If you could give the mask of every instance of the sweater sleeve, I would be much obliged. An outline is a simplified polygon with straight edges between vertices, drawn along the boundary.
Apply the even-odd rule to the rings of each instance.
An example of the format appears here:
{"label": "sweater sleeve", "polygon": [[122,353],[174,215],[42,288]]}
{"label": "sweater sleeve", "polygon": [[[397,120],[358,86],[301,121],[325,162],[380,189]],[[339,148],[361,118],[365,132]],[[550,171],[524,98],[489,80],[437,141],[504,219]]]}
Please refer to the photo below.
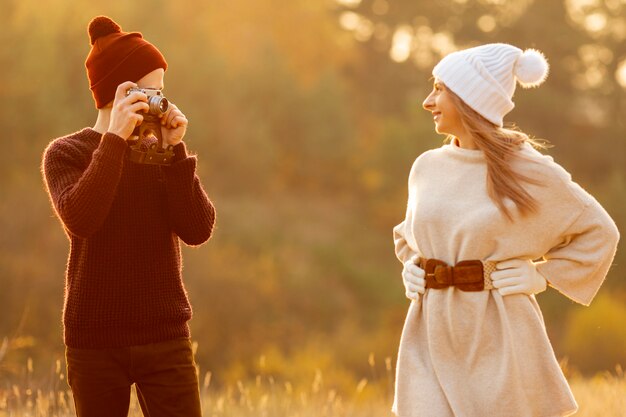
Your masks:
{"label": "sweater sleeve", "polygon": [[[57,214],[65,227],[71,234],[81,237],[86,238],[99,230],[108,214],[115,196],[121,175],[126,144],[122,138],[107,132],[101,139],[100,143],[89,159],[89,155],[83,155],[77,154],[68,142],[55,142],[47,150],[44,156],[43,167],[44,178],[50,198]],[[85,160],[89,162],[85,169]]]}
{"label": "sweater sleeve", "polygon": [[408,244],[405,237],[405,228],[406,220],[394,227],[393,232],[393,236],[395,248],[395,253],[397,257],[403,264],[417,254]]}
{"label": "sweater sleeve", "polygon": [[410,219],[413,217],[412,210],[416,203],[416,193],[412,185],[416,179],[418,162],[420,158],[418,158],[414,163],[409,174],[408,187],[408,199],[405,220],[393,228],[393,237],[395,248],[395,253],[397,257],[403,264],[414,256],[418,254],[417,250],[411,247],[407,241],[407,233],[411,231],[407,230],[410,225]]}
{"label": "sweater sleeve", "polygon": [[589,305],[599,289],[605,278],[616,252],[619,236],[619,232],[615,224],[609,215],[596,200],[589,196],[587,204],[577,217],[559,237],[559,242],[543,256],[544,260],[537,264],[538,271],[546,278],[550,285],[571,299],[584,305]]}
{"label": "sweater sleeve", "polygon": [[215,221],[215,209],[203,188],[196,173],[197,160],[195,156],[188,156],[184,141],[174,147],[174,156],[172,165],[163,167],[167,200],[168,217],[174,231],[182,241],[189,245],[200,245],[209,239],[212,234]]}

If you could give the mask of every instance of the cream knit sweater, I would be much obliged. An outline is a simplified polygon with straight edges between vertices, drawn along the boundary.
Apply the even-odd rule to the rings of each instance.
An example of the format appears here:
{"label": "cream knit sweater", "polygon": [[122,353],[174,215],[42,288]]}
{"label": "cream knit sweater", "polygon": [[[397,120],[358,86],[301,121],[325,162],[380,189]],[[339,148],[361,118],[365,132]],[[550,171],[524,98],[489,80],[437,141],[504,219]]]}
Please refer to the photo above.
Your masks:
{"label": "cream knit sweater", "polygon": [[[539,212],[521,218],[510,199],[505,202],[515,216],[512,223],[505,218],[488,196],[486,188],[486,165],[483,153],[449,144],[422,154],[414,163],[409,178],[409,197],[405,220],[393,229],[397,257],[403,262],[415,255],[442,260],[450,264],[473,259],[500,261],[515,258],[536,260],[544,258],[537,268],[549,284],[574,301],[588,305],[602,284],[615,254],[619,233],[613,221],[596,200],[572,180],[570,175],[549,156],[544,156],[526,143],[519,152],[531,160],[515,161],[515,170],[542,181],[544,186],[524,185],[539,203]],[[442,290],[429,290],[417,301],[411,302],[402,334],[398,357],[395,400],[393,410],[399,417],[494,416],[535,417],[566,416],[576,411],[577,405],[556,359],[546,332],[542,315],[534,296],[520,295],[501,296],[497,291],[465,292],[450,287]]]}

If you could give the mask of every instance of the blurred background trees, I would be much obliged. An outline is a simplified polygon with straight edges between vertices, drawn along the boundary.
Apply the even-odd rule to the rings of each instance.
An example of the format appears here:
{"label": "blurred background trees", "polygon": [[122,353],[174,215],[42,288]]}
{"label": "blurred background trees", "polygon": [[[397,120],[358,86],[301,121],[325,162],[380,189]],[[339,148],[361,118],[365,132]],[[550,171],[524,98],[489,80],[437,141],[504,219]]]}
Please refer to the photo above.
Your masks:
{"label": "blurred background trees", "polygon": [[[164,53],[170,66],[165,76],[165,95],[180,106],[191,121],[186,142],[199,156],[199,173],[219,212],[214,238],[201,248],[185,249],[185,280],[194,307],[193,336],[198,343],[198,362],[226,382],[257,372],[259,355],[266,355],[265,366],[275,374],[293,377],[322,367],[327,378],[352,383],[371,370],[366,358],[394,358],[407,305],[391,240],[391,228],[404,218],[407,173],[417,154],[442,143],[421,103],[431,88],[430,70],[445,53],[487,42],[504,42],[544,51],[552,67],[548,81],[538,89],[516,91],[516,109],[506,117],[533,136],[547,139],[555,146],[548,152],[605,206],[622,230],[626,224],[626,17],[624,0],[571,0],[542,2],[530,0],[296,0],[144,2],[111,2],[101,6],[91,2],[0,0],[0,94],[3,146],[0,155],[0,340],[0,374],[11,375],[29,356],[46,365],[63,354],[61,318],[67,240],[47,201],[39,169],[42,152],[51,139],[94,124],[96,113],[82,65],[90,47],[85,26],[97,14],[108,14],[127,31],[140,31]],[[569,366],[591,373],[626,363],[626,331],[623,325],[626,284],[625,256],[621,249],[597,301],[589,308],[580,307],[553,291],[538,296],[558,357],[569,357]]]}

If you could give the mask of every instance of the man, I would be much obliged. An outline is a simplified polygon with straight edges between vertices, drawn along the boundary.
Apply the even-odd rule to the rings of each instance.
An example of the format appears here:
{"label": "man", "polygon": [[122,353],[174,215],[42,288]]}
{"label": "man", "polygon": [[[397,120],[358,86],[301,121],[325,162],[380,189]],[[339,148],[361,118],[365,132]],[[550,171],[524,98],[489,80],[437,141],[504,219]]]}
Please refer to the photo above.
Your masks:
{"label": "man", "polygon": [[[140,164],[129,160],[129,143],[135,143],[134,129],[143,122],[149,108],[147,94],[130,88],[162,89],[167,64],[162,54],[139,33],[126,33],[108,17],[100,16],[91,21],[89,27],[92,48],[86,61],[87,75],[98,112],[95,126],[54,140],[45,151],[42,168],[46,187],[55,210],[70,240],[63,319],[69,382],[79,417],[110,416],[128,416],[131,385],[135,384],[144,416],[177,416],[192,417],[201,415],[198,382],[187,322],[191,319],[191,309],[182,280],[179,239],[190,245],[200,245],[211,237],[216,213],[196,174],[196,158],[187,154],[184,138],[188,122],[183,113],[172,103],[161,119],[161,135],[165,146],[173,146],[171,165]],[[145,145],[149,146],[155,138],[147,137]]]}

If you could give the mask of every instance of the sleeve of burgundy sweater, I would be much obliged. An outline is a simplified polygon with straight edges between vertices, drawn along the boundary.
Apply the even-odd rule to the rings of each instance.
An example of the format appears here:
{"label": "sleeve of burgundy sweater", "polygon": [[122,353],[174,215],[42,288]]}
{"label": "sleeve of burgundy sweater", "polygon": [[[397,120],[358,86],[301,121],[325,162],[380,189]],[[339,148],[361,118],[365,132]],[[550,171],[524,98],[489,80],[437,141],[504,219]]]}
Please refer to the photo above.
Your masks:
{"label": "sleeve of burgundy sweater", "polygon": [[122,138],[107,132],[101,139],[99,145],[91,156],[81,151],[66,139],[56,140],[45,152],[43,164],[44,178],[50,197],[55,209],[65,228],[74,235],[86,238],[98,231],[108,214],[114,198],[121,175],[126,143]]}
{"label": "sleeve of burgundy sweater", "polygon": [[215,210],[213,205],[204,190],[196,173],[197,160],[195,156],[188,156],[184,141],[174,147],[174,156],[172,166],[163,166],[167,199],[168,216],[174,232],[188,245],[200,245],[209,239],[212,233],[215,220]]}

